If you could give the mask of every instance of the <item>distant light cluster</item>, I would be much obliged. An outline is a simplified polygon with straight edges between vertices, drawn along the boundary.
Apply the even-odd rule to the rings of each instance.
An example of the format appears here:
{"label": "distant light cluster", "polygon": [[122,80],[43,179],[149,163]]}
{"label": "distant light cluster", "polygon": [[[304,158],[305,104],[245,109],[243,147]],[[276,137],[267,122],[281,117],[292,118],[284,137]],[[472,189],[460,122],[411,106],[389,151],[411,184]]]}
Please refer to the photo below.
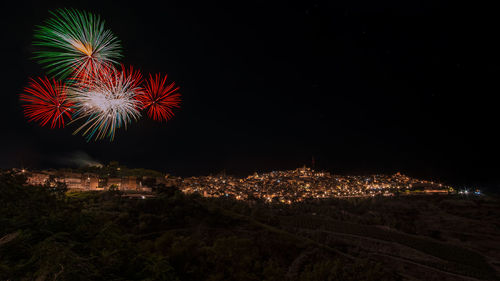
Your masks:
{"label": "distant light cluster", "polygon": [[277,171],[261,174],[256,173],[245,178],[238,178],[223,176],[208,176],[179,179],[176,184],[184,193],[192,193],[196,192],[206,197],[230,197],[241,200],[260,199],[270,203],[275,202],[288,203],[298,202],[309,199],[317,199],[355,197],[390,196],[424,194],[446,194],[455,193],[454,188],[436,182],[414,179],[399,173],[392,175],[353,176],[333,175],[327,172],[318,172],[306,167],[288,171]]}
{"label": "distant light cluster", "polygon": [[[282,203],[289,204],[314,199],[343,198],[357,198],[381,196],[387,197],[438,194],[445,195],[456,194],[466,196],[481,196],[482,192],[476,188],[457,189],[448,185],[431,181],[412,178],[399,173],[388,175],[381,174],[371,175],[336,175],[304,167],[293,170],[285,171],[274,171],[269,173],[255,174],[241,178],[230,176],[224,174],[213,176],[199,176],[183,178],[159,173],[153,176],[134,176],[130,174],[101,175],[91,172],[74,172],[51,170],[41,171],[13,170],[13,171],[27,176],[27,184],[33,185],[52,186],[58,182],[65,183],[70,190],[77,191],[91,191],[106,190],[113,186],[124,192],[133,191],[151,192],[155,188],[162,186],[167,187],[178,187],[184,194],[197,193],[205,197],[225,197],[248,201],[261,200],[267,203]],[[121,168],[117,168],[118,173]]]}
{"label": "distant light cluster", "polygon": [[73,9],[59,9],[51,13],[52,17],[36,30],[34,38],[35,54],[34,58],[47,69],[47,73],[52,79],[45,77],[32,80],[20,96],[25,115],[30,122],[36,122],[41,126],[46,126],[62,128],[69,120],[69,124],[77,122],[81,123],[74,133],[81,133],[88,141],[108,138],[113,141],[116,130],[140,118],[142,110],[146,111],[147,115],[155,121],[169,121],[174,115],[174,109],[179,109],[181,100],[178,87],[174,82],[166,83],[167,75],[149,75],[149,79],[143,80],[141,72],[124,66],[116,67],[120,58],[122,58],[120,42],[112,32],[104,28],[104,22],[98,15]]}

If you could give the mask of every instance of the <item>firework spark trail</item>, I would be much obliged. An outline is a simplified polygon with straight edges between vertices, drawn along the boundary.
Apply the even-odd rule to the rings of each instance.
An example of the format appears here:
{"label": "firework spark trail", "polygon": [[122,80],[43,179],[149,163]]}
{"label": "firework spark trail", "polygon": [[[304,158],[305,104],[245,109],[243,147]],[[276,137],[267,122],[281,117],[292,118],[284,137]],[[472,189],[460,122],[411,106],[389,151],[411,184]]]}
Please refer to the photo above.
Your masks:
{"label": "firework spark trail", "polygon": [[71,110],[72,103],[68,101],[66,91],[67,89],[64,83],[54,80],[50,81],[46,76],[45,78],[31,79],[28,86],[24,90],[20,97],[21,102],[23,102],[24,112],[29,121],[37,122],[42,126],[49,124],[51,128],[60,127],[64,127],[65,117],[71,119]]}
{"label": "firework spark trail", "polygon": [[122,65],[121,71],[114,68],[108,68],[92,78],[89,83],[77,83],[71,87],[71,91],[69,95],[71,101],[75,103],[76,112],[74,114],[75,119],[72,122],[83,119],[85,123],[75,130],[74,134],[81,132],[89,142],[95,135],[95,140],[109,137],[111,141],[114,139],[115,131],[123,126],[126,128],[128,124],[140,117],[140,103],[134,97],[142,91],[140,85],[142,77],[139,71],[134,71],[131,66],[128,72]]}
{"label": "firework spark trail", "polygon": [[86,12],[82,12],[72,9],[59,9],[54,12],[50,12],[53,17],[46,21],[45,26],[39,26],[35,33],[34,45],[41,49],[35,51],[35,59],[39,59],[40,63],[49,69],[48,73],[61,78],[65,78],[71,75],[79,76],[82,72],[87,73],[94,74],[99,72],[102,66],[114,65],[121,56],[121,49],[120,42],[113,34],[110,30],[105,30],[104,23],[99,16]]}
{"label": "firework spark trail", "polygon": [[167,75],[165,75],[162,80],[160,74],[156,74],[154,77],[150,75],[148,80],[146,80],[143,91],[136,97],[141,103],[144,110],[145,108],[149,117],[156,121],[167,121],[174,116],[173,109],[175,108],[179,108],[181,100],[180,98],[181,94],[177,93],[180,87],[176,87],[174,82],[166,84]]}

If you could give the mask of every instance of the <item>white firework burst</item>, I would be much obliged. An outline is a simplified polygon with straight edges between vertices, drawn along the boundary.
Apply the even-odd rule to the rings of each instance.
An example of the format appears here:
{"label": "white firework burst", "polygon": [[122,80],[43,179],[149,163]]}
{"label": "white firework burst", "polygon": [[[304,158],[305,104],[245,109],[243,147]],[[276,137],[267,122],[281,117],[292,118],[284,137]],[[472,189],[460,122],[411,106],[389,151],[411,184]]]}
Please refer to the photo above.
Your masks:
{"label": "white firework burst", "polygon": [[140,118],[140,102],[134,98],[142,90],[139,86],[141,82],[141,75],[137,70],[135,73],[131,67],[128,72],[122,67],[121,71],[114,68],[109,68],[90,78],[86,77],[84,82],[75,84],[71,89],[69,94],[69,98],[75,105],[76,111],[74,115],[75,119],[72,122],[79,120],[86,120],[79,128],[75,130],[74,134],[81,132],[89,142],[92,138],[101,139],[108,137],[112,141],[114,137],[116,129],[123,127],[127,128],[127,124]]}

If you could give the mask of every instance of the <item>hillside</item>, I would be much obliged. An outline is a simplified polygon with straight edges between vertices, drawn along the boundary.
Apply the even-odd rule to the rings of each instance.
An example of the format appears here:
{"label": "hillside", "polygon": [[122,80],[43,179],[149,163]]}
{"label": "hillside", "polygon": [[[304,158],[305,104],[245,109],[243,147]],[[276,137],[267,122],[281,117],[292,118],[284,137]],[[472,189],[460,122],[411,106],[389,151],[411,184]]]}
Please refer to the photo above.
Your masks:
{"label": "hillside", "polygon": [[0,180],[0,280],[497,280],[500,264],[500,206],[498,199],[489,197],[474,198],[429,196],[396,198],[341,199],[305,202],[293,205],[254,203],[221,198],[203,198],[195,194],[185,195],[174,188],[168,189],[156,197],[143,200],[123,197],[118,191],[66,194],[60,191],[21,185],[22,180],[4,174]]}

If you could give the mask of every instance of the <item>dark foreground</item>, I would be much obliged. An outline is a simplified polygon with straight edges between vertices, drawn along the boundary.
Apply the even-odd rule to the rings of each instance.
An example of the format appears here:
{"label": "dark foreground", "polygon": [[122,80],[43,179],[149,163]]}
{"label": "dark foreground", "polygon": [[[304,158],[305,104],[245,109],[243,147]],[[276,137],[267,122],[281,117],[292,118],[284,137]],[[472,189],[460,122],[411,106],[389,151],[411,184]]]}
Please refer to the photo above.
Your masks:
{"label": "dark foreground", "polygon": [[37,187],[24,187],[12,178],[4,176],[0,182],[0,280],[497,280],[500,267],[500,200],[492,197],[468,198],[444,196],[435,196],[330,200],[289,205],[270,205],[222,199],[208,199],[193,195],[187,196],[174,189],[166,190],[155,198],[123,198],[118,192],[80,193],[69,196],[60,191]]}

